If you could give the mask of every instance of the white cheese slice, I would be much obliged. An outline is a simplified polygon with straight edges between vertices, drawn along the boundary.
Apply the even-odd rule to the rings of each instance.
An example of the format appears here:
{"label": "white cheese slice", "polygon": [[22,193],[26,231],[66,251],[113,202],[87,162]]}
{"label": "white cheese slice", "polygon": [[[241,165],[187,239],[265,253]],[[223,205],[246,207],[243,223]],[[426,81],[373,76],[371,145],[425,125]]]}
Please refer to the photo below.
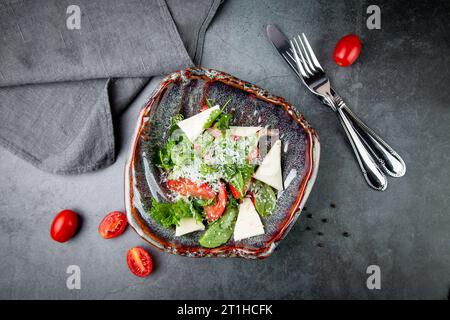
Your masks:
{"label": "white cheese slice", "polygon": [[201,135],[205,128],[204,127],[210,116],[212,112],[216,110],[220,110],[220,107],[217,105],[186,119],[179,122],[178,123],[179,128],[185,133],[188,138],[192,143]]}
{"label": "white cheese slice", "polygon": [[282,176],[281,167],[281,140],[277,140],[272,147],[265,157],[261,164],[258,168],[254,175],[254,178],[263,182],[273,187],[278,190],[283,190]]}
{"label": "white cheese slice", "polygon": [[264,128],[260,127],[250,127],[234,126],[230,126],[230,135],[244,137],[251,136],[255,134],[262,129]]}
{"label": "white cheese slice", "polygon": [[205,228],[204,224],[200,222],[198,222],[193,218],[188,217],[190,218],[184,218],[180,219],[179,223],[180,224],[176,226],[175,236],[181,236],[195,231],[204,230]]}
{"label": "white cheese slice", "polygon": [[264,234],[264,228],[259,216],[259,215],[253,205],[252,201],[248,198],[244,198],[243,202],[239,206],[239,211],[234,230],[234,240],[237,241],[259,235]]}

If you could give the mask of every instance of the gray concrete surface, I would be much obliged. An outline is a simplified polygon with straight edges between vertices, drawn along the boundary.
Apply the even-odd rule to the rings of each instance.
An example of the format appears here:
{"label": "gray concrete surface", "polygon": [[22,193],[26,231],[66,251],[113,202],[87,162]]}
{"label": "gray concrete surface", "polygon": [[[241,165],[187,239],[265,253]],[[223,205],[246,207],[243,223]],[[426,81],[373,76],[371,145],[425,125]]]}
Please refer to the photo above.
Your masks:
{"label": "gray concrete surface", "polygon": [[[308,217],[304,214],[274,254],[265,261],[250,261],[239,259],[193,259],[161,253],[148,246],[130,229],[121,238],[105,241],[97,234],[98,223],[107,211],[123,209],[123,168],[128,151],[129,141],[139,109],[151,88],[118,120],[120,151],[116,163],[105,170],[79,176],[57,176],[43,173],[2,149],[0,155],[0,298],[27,299],[132,299],[136,298],[167,299],[313,298],[402,299],[406,298],[447,299],[450,282],[450,171],[450,116],[449,97],[450,66],[449,5],[429,2],[418,5],[409,1],[379,2],[382,12],[382,30],[369,31],[365,25],[367,1],[229,1],[224,4],[207,34],[202,66],[220,69],[257,84],[292,101],[318,131],[322,145],[321,165],[316,185],[307,204]],[[276,22],[289,35],[306,32],[337,89],[352,108],[402,154],[409,170],[403,179],[390,179],[387,192],[372,191],[365,183],[335,116],[300,85],[266,40],[263,25]],[[80,234],[66,244],[55,243],[49,238],[48,230],[54,214],[64,208],[74,208],[84,217]],[[331,54],[335,43],[342,36],[350,32],[362,35],[363,53],[357,63],[349,68],[339,68],[332,63]],[[126,249],[136,245],[146,246],[155,258],[155,272],[143,280],[130,274],[125,261]],[[66,289],[66,267],[73,264],[81,267],[81,290]],[[366,267],[377,264],[381,269],[381,290],[367,290]],[[333,201],[337,208],[329,207]]]}

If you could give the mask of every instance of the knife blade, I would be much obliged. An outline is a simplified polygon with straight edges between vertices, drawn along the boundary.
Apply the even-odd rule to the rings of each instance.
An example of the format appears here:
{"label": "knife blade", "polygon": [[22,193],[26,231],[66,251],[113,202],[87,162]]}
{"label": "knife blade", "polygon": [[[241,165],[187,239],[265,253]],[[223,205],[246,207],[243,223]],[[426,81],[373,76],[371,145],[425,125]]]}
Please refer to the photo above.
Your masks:
{"label": "knife blade", "polygon": [[268,24],[266,27],[266,33],[269,39],[276,49],[281,56],[299,78],[300,80],[301,78],[300,74],[297,68],[295,60],[291,53],[291,47],[287,37],[273,24]]}
{"label": "knife blade", "polygon": [[[294,56],[292,55],[291,46],[287,37],[280,31],[278,27],[272,24],[268,24],[266,27],[266,33],[269,39],[274,46],[278,52],[288,65],[294,72],[303,84],[303,80],[299,72]],[[321,102],[326,105],[334,109],[334,107],[328,103],[325,99],[318,97]],[[335,92],[332,87],[331,90],[332,94],[336,93]]]}

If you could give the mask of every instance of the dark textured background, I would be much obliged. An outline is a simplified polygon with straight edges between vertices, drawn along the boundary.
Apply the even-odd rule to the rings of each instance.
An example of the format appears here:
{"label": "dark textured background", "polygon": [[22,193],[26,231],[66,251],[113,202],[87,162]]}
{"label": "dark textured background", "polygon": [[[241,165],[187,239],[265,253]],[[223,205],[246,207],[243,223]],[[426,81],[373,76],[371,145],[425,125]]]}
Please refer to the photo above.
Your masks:
{"label": "dark textured background", "polygon": [[[123,168],[138,110],[151,92],[150,86],[122,117],[117,127],[120,152],[115,165],[96,173],[64,177],[43,173],[4,150],[0,149],[0,298],[94,298],[98,299],[159,298],[195,299],[200,298],[355,298],[361,299],[402,298],[447,298],[450,282],[450,173],[448,167],[450,155],[450,71],[449,2],[430,1],[419,4],[409,1],[245,1],[230,0],[223,5],[207,33],[202,65],[223,70],[236,76],[255,83],[292,101],[318,131],[322,146],[321,165],[316,185],[307,204],[307,210],[271,258],[263,261],[250,261],[239,259],[193,259],[161,253],[148,246],[155,260],[155,271],[149,278],[139,279],[129,273],[125,260],[126,250],[135,245],[145,245],[131,229],[122,237],[107,241],[101,239],[96,230],[99,222],[106,212],[123,208]],[[264,27],[266,23],[277,23],[288,36],[301,32],[306,32],[336,88],[347,101],[350,107],[387,140],[403,157],[407,165],[407,175],[400,179],[390,179],[387,192],[372,191],[364,181],[335,116],[299,84],[277,55],[265,36]],[[83,227],[77,237],[64,245],[50,241],[48,230],[54,214],[65,207],[77,209],[83,217]],[[341,36],[351,32],[361,35],[363,43],[362,55],[354,66],[345,69],[334,66],[331,56],[334,45]],[[365,27],[366,9],[369,4],[378,4],[382,11],[382,29],[370,31]],[[366,288],[366,267],[373,264],[381,266],[382,289],[371,291]],[[70,263],[81,266],[81,290],[67,290],[65,270]],[[329,207],[333,201],[337,208]]]}

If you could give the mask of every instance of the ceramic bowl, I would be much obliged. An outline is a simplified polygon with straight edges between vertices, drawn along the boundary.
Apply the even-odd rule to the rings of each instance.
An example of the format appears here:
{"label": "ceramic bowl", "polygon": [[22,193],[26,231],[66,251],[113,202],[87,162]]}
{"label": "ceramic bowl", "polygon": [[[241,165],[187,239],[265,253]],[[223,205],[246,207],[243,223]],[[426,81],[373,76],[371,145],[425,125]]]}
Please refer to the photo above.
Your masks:
{"label": "ceramic bowl", "polygon": [[[200,68],[191,68],[168,75],[162,82],[140,113],[132,142],[129,158],[126,165],[125,178],[125,197],[128,222],[141,237],[157,248],[170,253],[194,257],[216,256],[223,257],[265,258],[271,254],[280,241],[284,238],[299,216],[315,181],[319,163],[320,146],[317,134],[301,115],[297,114],[294,107],[282,98],[272,95],[265,90],[220,71]],[[275,212],[262,220],[266,234],[237,242],[232,239],[224,245],[213,249],[203,248],[197,243],[201,232],[197,232],[176,238],[174,230],[165,229],[152,219],[148,213],[153,196],[159,201],[166,199],[166,187],[160,183],[160,171],[152,162],[155,149],[166,142],[171,116],[181,112],[186,118],[198,113],[206,98],[213,99],[221,105],[231,97],[233,99],[225,111],[233,114],[232,125],[245,126],[260,126],[279,129],[282,142],[282,169],[285,188],[278,196]]]}

